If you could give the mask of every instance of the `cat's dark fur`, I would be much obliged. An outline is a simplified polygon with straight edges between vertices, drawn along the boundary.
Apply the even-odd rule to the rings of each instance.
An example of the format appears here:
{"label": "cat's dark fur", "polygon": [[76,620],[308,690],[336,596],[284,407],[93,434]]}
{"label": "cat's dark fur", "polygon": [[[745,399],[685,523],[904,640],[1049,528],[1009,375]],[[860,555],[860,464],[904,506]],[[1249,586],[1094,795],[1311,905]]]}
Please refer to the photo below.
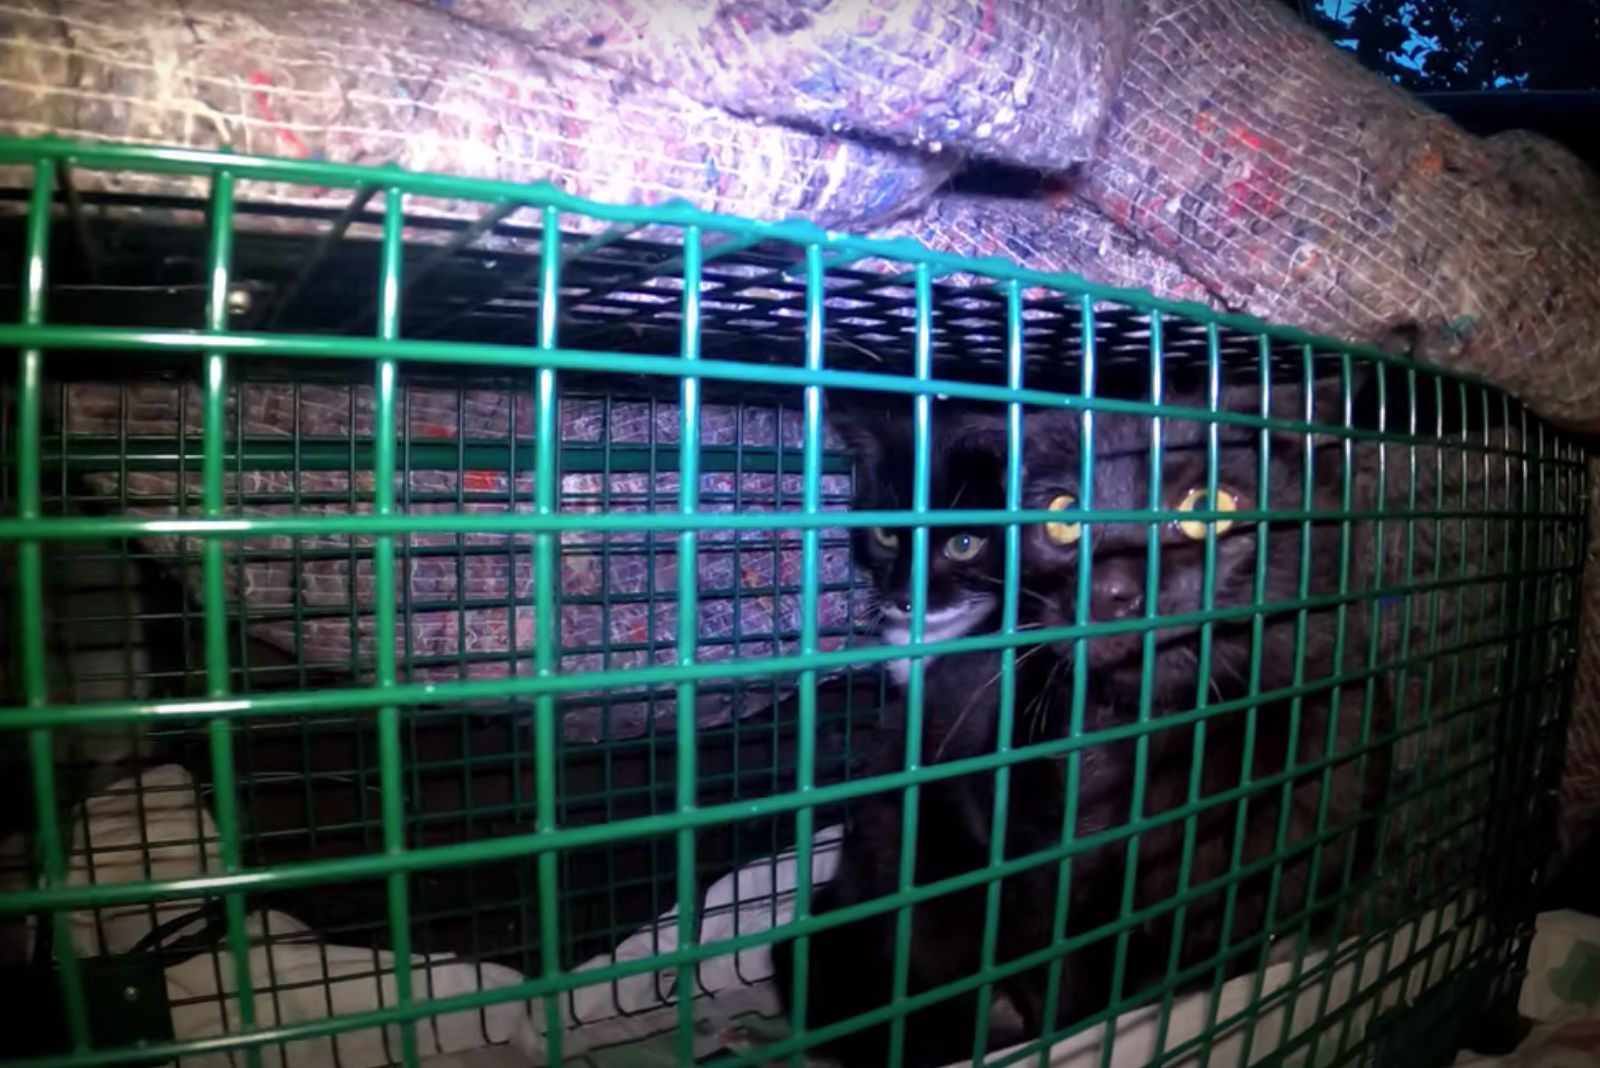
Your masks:
{"label": "cat's dark fur", "polygon": [[[1179,971],[1211,962],[1221,953],[1228,973],[1252,969],[1262,957],[1258,947],[1229,956],[1227,948],[1272,927],[1321,931],[1334,916],[1330,903],[1345,880],[1358,880],[1370,865],[1378,804],[1387,790],[1391,753],[1386,745],[1361,746],[1393,729],[1389,700],[1383,686],[1348,685],[1206,717],[1203,728],[1174,724],[1149,734],[1147,783],[1140,816],[1158,816],[1243,786],[1248,742],[1250,784],[1285,777],[1290,766],[1311,768],[1287,781],[1248,788],[1243,814],[1239,800],[1206,806],[1192,821],[1170,821],[1139,836],[1134,905],[1140,910],[1217,880],[1286,849],[1285,862],[1188,901],[1176,957]],[[1146,638],[1139,632],[1091,638],[1086,644],[1084,729],[1094,731],[1137,722],[1148,671],[1148,711],[1152,719],[1302,686],[1361,669],[1368,649],[1365,605],[1295,610],[1293,601],[1337,595],[1342,547],[1339,523],[1236,523],[1216,537],[1211,608],[1264,604],[1267,610],[1212,623],[1207,637],[1198,623],[1157,627],[1146,664]],[[1089,622],[1137,618],[1145,614],[1151,529],[1148,524],[1094,524],[1078,543],[1062,546],[1037,525],[1024,538],[1025,583],[1051,595],[1039,618],[1051,627],[1076,622],[1078,555],[1087,543],[1093,545]],[[1151,502],[1151,420],[1100,413],[1093,418],[1093,508],[1110,510],[1173,509],[1192,490],[1207,491],[1207,423],[1184,418],[1163,421],[1160,498]],[[1219,423],[1216,430],[1216,486],[1233,495],[1239,509],[1337,510],[1340,506],[1338,439],[1273,433],[1263,482],[1261,430]],[[1024,507],[1040,508],[1061,492],[1080,497],[1082,421],[1070,412],[1030,420]],[[1155,609],[1164,618],[1203,611],[1207,544],[1166,522],[1156,532],[1160,564]],[[1127,986],[1136,987],[1164,973],[1177,914],[1170,909],[1138,931],[1158,959],[1130,962]],[[1073,877],[1120,884],[1126,856],[1121,846],[1092,855]],[[1338,389],[1330,385],[1314,398],[1318,422],[1338,422]],[[1303,394],[1279,388],[1273,415],[1299,415]],[[1107,755],[1106,766],[1126,772],[1137,748],[1121,741]],[[1254,413],[1259,400],[1251,390],[1223,397],[1223,408]],[[1199,674],[1203,642],[1209,653],[1209,672]],[[1344,660],[1335,664],[1335,647],[1342,629]],[[1189,854],[1189,880],[1179,885],[1185,853]],[[1199,394],[1175,402],[1204,408]],[[1125,822],[1128,812],[1108,814],[1113,825]],[[1231,892],[1233,918],[1223,930]],[[1198,745],[1200,773],[1192,775]],[[1325,821],[1318,815],[1326,791]]]}
{"label": "cat's dark fur", "polygon": [[[931,527],[928,531],[926,606],[923,635],[925,643],[968,635],[995,618],[1002,596],[1003,543],[998,530]],[[1006,504],[998,451],[1004,439],[995,437],[992,420],[942,404],[934,406],[929,436],[929,505],[936,509],[1001,509]],[[913,509],[914,439],[910,420],[904,411],[872,411],[848,417],[835,413],[832,423],[855,456],[855,501],[858,508],[885,511]],[[870,580],[877,599],[881,638],[890,645],[909,642],[912,568],[912,531],[905,529],[855,527],[851,533],[853,559]],[[890,673],[903,685],[909,668],[905,661],[891,661]],[[956,547],[973,552],[970,559],[960,559]]]}
{"label": "cat's dark fur", "polygon": [[[1309,763],[1314,767],[1289,781],[1250,789],[1243,817],[1236,799],[1139,834],[1133,907],[1148,908],[1277,852],[1280,835],[1291,855],[1281,866],[1188,900],[1174,952],[1175,909],[1127,932],[1123,996],[1161,979],[1171,963],[1201,979],[1220,952],[1229,973],[1255,967],[1260,946],[1228,956],[1227,948],[1272,927],[1322,929],[1332,916],[1326,902],[1345,880],[1359,878],[1371,858],[1374,808],[1387,787],[1388,751],[1381,747],[1319,767],[1328,752],[1349,754],[1363,734],[1380,739],[1390,728],[1388,705],[1378,687],[1365,717],[1362,686],[1350,686],[1340,696],[1338,717],[1326,690],[1207,718],[1202,736],[1191,721],[1151,733],[1141,817],[1158,816],[1241,786],[1247,738],[1253,742],[1252,784]],[[1333,676],[1338,610],[1269,610],[1255,618],[1156,629],[1144,703],[1143,634],[1091,638],[1081,665],[1072,642],[1019,649],[1013,746],[1062,737],[1069,731],[1073,670],[1081,669],[1085,732],[1137,723],[1143,702],[1153,720]],[[1016,858],[1060,844],[1069,787],[1076,789],[1076,838],[1122,827],[1131,819],[1138,743],[1127,739],[1090,746],[1073,763],[1059,757],[1025,761],[1013,769],[1004,854]],[[1090,622],[1144,615],[1150,525],[1094,524],[1077,544],[1060,545],[1039,525],[1023,531],[1024,626],[1076,623],[1079,551],[1092,544]],[[1151,421],[1143,417],[1095,415],[1093,487],[1080,487],[1082,423],[1074,412],[1028,416],[1024,507],[1037,510],[1063,494],[1090,499],[1097,510],[1150,508]],[[1240,522],[1216,538],[1212,607],[1292,602],[1301,597],[1301,549],[1308,551],[1307,598],[1337,592],[1339,526],[1290,523],[1267,527],[1263,590],[1255,590],[1260,526]],[[1294,434],[1274,435],[1263,487],[1260,430],[1223,426],[1217,430],[1217,486],[1234,494],[1240,508],[1301,508],[1309,470],[1311,508],[1337,508],[1337,451]],[[991,752],[998,741],[1000,653],[947,656],[928,664],[922,710],[925,764]],[[812,940],[811,1028],[878,1008],[889,1002],[893,914],[820,934]],[[983,773],[923,787],[917,846],[918,884],[987,866],[994,776]],[[936,431],[930,478],[932,507],[990,507],[1003,490],[1004,435],[998,418],[951,414]],[[836,876],[814,897],[815,914],[897,890],[902,805],[898,791],[857,805]],[[925,903],[913,911],[910,993],[977,972],[984,887]],[[1059,867],[1052,861],[1004,882],[996,958],[1004,962],[1052,944]],[[910,477],[908,430],[877,420],[853,427],[862,507],[903,508]],[[1070,932],[1087,931],[1118,917],[1128,857],[1126,836],[1073,859]],[[907,1064],[939,1064],[971,1052],[978,1006],[970,994],[907,1018]],[[1207,544],[1162,524],[1156,608],[1163,617],[1201,611]],[[1059,1026],[1107,1005],[1116,938],[1107,936],[1066,960],[1054,1022]],[[1205,423],[1168,419],[1163,424],[1159,507],[1169,508],[1207,480]],[[938,572],[946,588],[935,598],[933,561],[945,529],[931,530],[929,607],[992,588],[994,604],[965,633],[995,630],[1002,553],[992,531],[983,570]],[[1038,1032],[1046,1017],[1044,967],[998,987],[1022,1020],[1018,1034],[995,1034],[996,1042]],[[880,1026],[827,1048],[848,1065],[881,1064],[888,1030]],[[857,553],[884,594],[899,597],[906,567],[857,538]],[[1362,608],[1344,611],[1344,671],[1359,668],[1366,646]],[[884,733],[871,773],[900,768],[905,748],[897,730]],[[775,946],[780,987],[789,1005],[789,953]],[[1279,389],[1273,413],[1298,412],[1297,394]],[[1225,395],[1226,408],[1255,411],[1254,393]],[[1318,812],[1325,781],[1330,793],[1320,850]],[[1168,402],[1203,407],[1198,394],[1173,394]],[[1209,650],[1210,673],[1198,677],[1202,640]],[[985,470],[997,481],[986,491],[973,486]],[[1332,418],[1325,396],[1316,402],[1319,420]],[[1199,782],[1191,783],[1197,745],[1201,746]],[[1179,886],[1184,855],[1189,854],[1189,880]],[[1253,643],[1259,643],[1258,672],[1251,675]]]}
{"label": "cat's dark fur", "polygon": [[[880,1008],[892,1001],[896,919],[893,911],[817,933],[810,939],[806,1023],[812,1030]],[[999,530],[930,527],[925,641],[991,631],[998,628],[1004,552]],[[1001,653],[987,652],[924,659],[920,762],[928,765],[995,750]],[[915,883],[922,886],[988,866],[994,809],[994,774],[980,773],[928,783],[919,789]],[[892,894],[899,888],[904,798],[899,790],[862,799],[854,805],[835,874],[813,897],[812,912],[819,915]],[[930,445],[929,505],[934,509],[1004,507],[1003,464],[991,421],[944,405],[936,406]],[[980,970],[986,887],[982,885],[922,902],[911,909],[907,991],[910,996],[972,976]],[[909,419],[875,410],[852,418],[832,417],[856,458],[856,507],[895,511],[912,507],[912,437]],[[910,595],[912,532],[854,529],[853,555],[878,594],[886,641],[905,643]],[[971,1053],[981,1010],[975,988],[906,1016],[904,1062],[908,1067],[941,1064]],[[858,773],[862,778],[899,772],[907,763],[904,705],[886,707],[883,727]],[[887,1064],[890,1028],[882,1025],[856,1031],[821,1048],[848,1066]],[[786,1009],[794,1007],[792,942],[773,946],[776,982]],[[1042,692],[1050,664],[1045,656],[1018,659],[1018,693]],[[1002,915],[1030,897],[1032,875],[1007,881],[1002,892]],[[999,1020],[991,1033],[990,1047],[1024,1037],[1013,1021]],[[1025,813],[1011,821],[1007,843],[1033,839]],[[1036,761],[1012,773],[1014,784],[1056,771]],[[1020,1011],[1028,989],[1002,983],[1001,994]],[[997,959],[1015,957],[1002,922]],[[953,542],[972,557],[961,561],[944,552]],[[899,660],[890,669],[903,683],[909,668]],[[1038,793],[1042,786],[1029,782],[1023,793]]]}

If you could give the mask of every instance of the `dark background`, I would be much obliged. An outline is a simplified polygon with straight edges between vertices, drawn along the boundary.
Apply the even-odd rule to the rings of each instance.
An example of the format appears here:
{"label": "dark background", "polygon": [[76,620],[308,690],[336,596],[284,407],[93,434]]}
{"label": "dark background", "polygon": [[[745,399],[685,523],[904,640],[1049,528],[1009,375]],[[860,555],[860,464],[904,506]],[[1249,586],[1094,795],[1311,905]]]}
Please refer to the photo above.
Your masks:
{"label": "dark background", "polygon": [[1600,0],[1280,0],[1316,25],[1337,44],[1355,53],[1363,64],[1390,77],[1471,130],[1484,134],[1520,127],[1557,139],[1600,170]]}

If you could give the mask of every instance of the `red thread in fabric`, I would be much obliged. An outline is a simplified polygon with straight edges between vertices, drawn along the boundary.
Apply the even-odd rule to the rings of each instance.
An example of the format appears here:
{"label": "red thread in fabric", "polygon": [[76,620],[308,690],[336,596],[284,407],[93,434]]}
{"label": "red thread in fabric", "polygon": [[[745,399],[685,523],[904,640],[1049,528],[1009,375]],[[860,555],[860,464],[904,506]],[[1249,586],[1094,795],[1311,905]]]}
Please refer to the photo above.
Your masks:
{"label": "red thread in fabric", "polygon": [[285,142],[298,157],[304,158],[311,154],[309,148],[293,130],[284,127],[276,115],[266,89],[274,86],[271,78],[260,70],[250,73],[249,82],[257,87],[252,94],[256,107],[262,118],[273,125],[280,138]]}

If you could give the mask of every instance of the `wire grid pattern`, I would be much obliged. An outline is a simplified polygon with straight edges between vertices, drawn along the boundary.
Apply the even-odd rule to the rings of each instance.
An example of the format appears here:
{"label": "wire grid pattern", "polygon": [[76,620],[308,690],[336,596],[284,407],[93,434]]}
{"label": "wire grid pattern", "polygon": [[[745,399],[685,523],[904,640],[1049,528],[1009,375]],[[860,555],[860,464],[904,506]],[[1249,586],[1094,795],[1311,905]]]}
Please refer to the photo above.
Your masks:
{"label": "wire grid pattern", "polygon": [[[822,677],[881,664],[906,650],[824,646],[822,556],[833,531],[890,523],[919,530],[912,638],[920,643],[928,532],[966,523],[1006,527],[1014,592],[1020,532],[1059,515],[1036,508],[878,513],[829,511],[825,477],[840,461],[823,446],[822,394],[841,388],[899,397],[921,416],[917,466],[926,479],[926,417],[935,394],[1010,408],[1160,416],[1340,440],[1345,454],[1342,507],[1235,512],[1233,522],[1340,523],[1347,545],[1371,539],[1365,567],[1343,565],[1338,593],[1270,608],[1370,613],[1372,640],[1328,678],[1296,680],[1296,693],[1345,689],[1369,710],[1378,679],[1410,696],[1387,736],[1362,729],[1361,752],[1392,743],[1402,755],[1373,877],[1342,886],[1337,907],[1368,945],[1424,909],[1455,902],[1494,937],[1383,943],[1395,966],[1424,972],[1457,1010],[1497,986],[1524,948],[1531,914],[1516,891],[1547,845],[1537,801],[1555,782],[1571,677],[1585,476],[1578,449],[1503,396],[1462,378],[1245,319],[1084,286],[1074,279],[843,237],[800,223],[760,224],[686,210],[607,207],[538,188],[186,151],[156,153],[44,143],[0,144],[0,159],[33,168],[19,319],[0,338],[20,351],[4,544],[15,557],[20,701],[0,711],[0,732],[26,743],[40,881],[0,895],[0,916],[48,915],[71,1049],[18,1061],[39,1068],[196,1053],[199,1043],[102,1049],[73,925],[83,913],[209,899],[236,971],[206,1050],[246,1052],[381,1022],[401,1024],[394,1060],[415,1064],[420,1020],[512,999],[535,999],[552,1020],[574,986],[676,968],[676,990],[694,990],[698,963],[771,934],[696,945],[696,908],[679,908],[677,949],[575,975],[573,965],[628,933],[623,896],[642,919],[698,897],[712,875],[793,842],[808,873],[819,809],[1050,755],[1076,769],[1090,746],[1257,707],[1263,693],[1113,730],[860,780],[843,773],[853,735],[886,698],[874,677],[831,697]],[[729,659],[704,658],[696,630],[679,626],[661,663],[567,666],[559,569],[577,537],[671,543],[679,565],[656,580],[678,619],[696,619],[708,593],[693,565],[725,536],[794,530],[799,546],[796,651]],[[71,208],[56,201],[59,170],[168,168],[210,179],[198,328],[55,321],[49,250]],[[75,832],[60,814],[59,737],[143,723],[196,755],[215,828],[191,841],[204,870],[184,880],[69,881]],[[289,331],[235,326],[236,188],[254,179],[381,191],[375,254]],[[51,667],[47,562],[101,547],[106,558],[182,560],[195,596],[122,618],[170,624],[198,654],[170,676],[122,668],[161,691],[59,696]],[[483,536],[516,547],[532,579],[505,601],[531,600],[531,670],[426,679],[407,640],[414,593],[398,576],[428,538]],[[367,886],[378,922],[318,917],[320,933],[369,939],[392,953],[395,1006],[285,1027],[260,1023],[248,950],[276,937],[246,920],[263,899],[306,901],[340,887]],[[344,678],[315,677],[298,654],[271,668],[255,663],[235,578],[251,538],[283,538],[302,555],[329,538],[371,583],[371,641]],[[419,390],[470,371],[528,399],[529,445],[513,430],[483,466],[503,465],[502,495],[525,494],[529,509],[412,508],[422,449],[401,409],[419,367]],[[257,382],[285,382],[297,398],[309,356],[370,391],[370,440],[327,444],[292,436],[293,470],[344,467],[343,507],[316,509],[292,486],[289,508],[258,515],[246,509],[253,444],[238,400]],[[425,286],[408,287],[405,200],[414,195],[517,202],[542,215],[531,292],[442,302],[455,323],[425,339],[452,264]],[[1409,416],[1360,428],[1344,415],[1203,412],[1095,395],[1096,370],[1149,363],[1295,380],[1321,372],[1371,371]],[[199,369],[196,445],[186,415],[172,424],[177,453],[46,432],[56,363],[111,351],[148,366]],[[672,441],[648,435],[633,458],[655,474],[671,455],[676,480],[648,483],[645,509],[563,510],[571,467],[613,461],[618,447],[584,450],[564,405],[662,393],[679,423]],[[800,418],[798,449],[751,447],[781,474],[798,467],[798,495],[776,478],[771,512],[744,509],[703,477],[729,459],[707,443],[703,418],[715,391],[787,397]],[[579,744],[564,729],[571,697],[636,692],[667,690],[678,713],[656,720],[632,743]],[[478,960],[505,954],[526,977],[505,987],[437,999],[413,985],[410,961],[452,937]],[[675,295],[654,303],[620,300],[609,327],[539,295],[597,289],[613,255],[643,257],[629,282]],[[1086,619],[1023,635],[1013,591],[1004,632],[920,645],[929,657],[1064,641],[1080,647],[1116,628]],[[603,264],[563,252],[561,218],[570,213],[620,227],[681,228],[674,250],[585,245]],[[703,689],[761,685],[792,679],[793,702],[710,729],[690,714]],[[1380,1028],[1357,1034],[1347,1005],[1278,1055],[1338,1033],[1332,1063],[1351,1062],[1385,1039]],[[140,514],[125,494],[141,465],[185,488],[177,515]],[[995,870],[914,889],[911,851],[901,858],[903,892],[872,907],[893,910],[964,882],[996,887]],[[863,911],[809,916],[810,878],[800,877],[788,933],[814,935]],[[1112,838],[1185,824],[1226,797],[1134,818]],[[719,307],[717,282],[753,272],[766,294],[746,307]],[[792,1037],[725,1063],[764,1063],[824,1036],[801,1023]],[[1172,509],[1095,510],[1084,523],[1168,523]],[[1226,975],[1221,957],[1168,976],[1163,995]],[[1161,1056],[1173,1062],[1266,1007],[1261,1001]],[[336,332],[359,278],[373,295],[358,332]],[[1256,603],[1205,606],[1197,627],[1262,616]],[[110,456],[119,479],[73,496],[67,471],[102,472]],[[259,820],[275,790],[303,798],[276,829]],[[854,278],[849,265],[866,257],[902,263],[899,277]],[[1227,943],[1226,959],[1268,956],[1268,931]],[[875,1016],[899,1019],[948,990],[901,996]],[[1030,862],[1061,865],[1095,844],[1069,838]],[[679,1061],[692,1059],[691,998],[680,998]],[[989,280],[936,297],[934,277],[957,274]],[[1302,915],[1282,921],[1302,960],[1310,928]],[[906,703],[922,704],[922,660],[913,660]],[[992,960],[968,988],[1017,970]],[[1296,987],[1327,981],[1328,965],[1307,966]],[[1126,903],[1111,938],[1140,922]],[[616,788],[630,760],[642,790]],[[1157,615],[1119,628],[1153,635]],[[1116,990],[1107,1018],[1136,997]],[[1024,453],[1016,418],[1008,454]]]}
{"label": "wire grid pattern", "polygon": [[[267,381],[238,383],[230,394],[228,495],[253,516],[360,511],[372,495],[374,405],[370,388]],[[409,680],[490,677],[532,670],[532,570],[527,538],[438,534],[407,543],[398,581],[405,608],[399,649]],[[306,671],[371,673],[375,648],[372,564],[349,539],[268,537],[237,542],[229,589],[250,638],[294,659],[292,664],[239,664],[247,685],[289,675],[304,684]],[[528,511],[533,505],[532,395],[509,382],[468,391],[444,381],[401,389],[398,492],[407,514]],[[86,489],[73,500],[79,508],[111,507],[133,515],[173,517],[200,501],[200,472],[182,459],[200,454],[198,389],[176,382],[155,385],[73,384],[52,393],[50,409],[62,411],[62,454]],[[646,535],[573,533],[564,538],[560,572],[563,672],[636,666],[670,657],[677,617],[656,591],[670,589],[678,562],[672,545]],[[677,404],[568,395],[560,407],[560,511],[571,513],[653,511],[678,488]],[[798,536],[710,535],[694,566],[706,594],[694,625],[703,658],[773,655],[798,620]],[[707,405],[703,413],[701,494],[707,511],[753,512],[794,506],[800,493],[798,411],[748,405]],[[837,648],[848,636],[851,584],[842,532],[833,531],[823,546],[820,609],[825,647]],[[608,731],[637,733],[662,694],[635,702],[625,715],[615,707],[607,694]],[[823,488],[828,506],[842,508],[848,483],[846,460],[833,457]],[[701,722],[746,703],[710,688],[701,692]],[[183,560],[176,538],[144,538],[153,559]],[[593,717],[568,717],[568,732],[593,739],[600,727]],[[198,594],[199,570],[190,567],[186,584]]]}

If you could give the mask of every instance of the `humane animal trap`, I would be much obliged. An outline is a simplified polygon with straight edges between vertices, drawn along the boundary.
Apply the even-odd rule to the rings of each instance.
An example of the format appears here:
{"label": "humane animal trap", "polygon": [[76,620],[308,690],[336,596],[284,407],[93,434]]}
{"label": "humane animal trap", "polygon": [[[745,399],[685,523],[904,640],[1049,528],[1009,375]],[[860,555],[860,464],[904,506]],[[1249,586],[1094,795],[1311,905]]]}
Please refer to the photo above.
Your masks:
{"label": "humane animal trap", "polygon": [[[0,331],[19,363],[4,412],[9,674],[0,724],[6,758],[5,988],[40,1026],[4,1036],[6,1063],[37,1068],[199,1060],[365,1068],[469,1053],[530,1063],[776,1063],[851,1031],[887,1025],[892,1060],[904,1052],[907,1013],[977,989],[983,1022],[948,1061],[1100,1063],[1423,1063],[1454,1050],[1469,1019],[1515,995],[1568,713],[1585,489],[1580,450],[1507,397],[1450,373],[1274,327],[991,262],[665,206],[599,206],[541,187],[199,152],[7,140],[4,281],[19,309]],[[1225,690],[1198,684],[1194,707],[1152,709],[1102,730],[1085,711],[1087,648],[1112,632],[1150,637],[1173,625],[1159,605],[1111,625],[1091,618],[1089,553],[1065,621],[1028,624],[1023,539],[1063,514],[1023,501],[1024,432],[1038,411],[1151,419],[1154,466],[1175,426],[1198,425],[1212,485],[1208,502],[1074,510],[1075,529],[1196,527],[1205,603],[1181,622],[1200,651],[1233,634],[1250,653]],[[1198,827],[1332,767],[1331,754],[1163,805],[1138,798],[1164,735],[1259,721],[1331,692],[1362,726],[1350,760],[1387,752],[1394,771],[1370,812],[1372,859],[1319,904],[1335,920],[1318,933],[1309,906],[1236,932],[1226,918],[1212,951],[1123,990],[1130,941],[1212,893],[1277,883],[1299,841],[1190,886]],[[905,851],[898,890],[849,914],[810,909],[861,804],[1049,758],[1076,784],[1095,751],[1115,742],[1136,753],[1136,818],[928,884]],[[896,512],[852,511],[852,459],[828,431],[824,409],[844,390],[915,416],[913,482],[927,483],[935,405],[985,406],[1005,421],[1010,494],[1002,510],[939,508],[921,489]],[[872,636],[873,594],[850,564],[850,531],[882,525],[915,532],[918,610],[936,537],[967,524],[1004,532],[1003,624],[994,632],[886,649]],[[894,708],[915,735],[925,701],[925,661],[997,650],[1008,723],[1025,654],[1058,657],[1061,732],[1021,739],[1001,726],[994,751],[863,778],[861,759]],[[1005,960],[995,947],[1002,875],[1073,861],[1166,829],[1183,846],[1177,892],[1081,931],[1051,899],[1055,937],[1036,960]],[[898,924],[896,995],[866,1018],[813,1026],[775,1001],[769,945],[873,913]],[[1005,1050],[983,1051],[993,993],[1028,966],[1061,972],[1095,938],[1113,945],[1106,1006]],[[1214,581],[1221,524],[1292,538],[1335,537],[1323,591],[1228,601]],[[912,989],[903,964],[916,905],[976,886],[984,958],[943,988]],[[1331,456],[1322,498],[1218,503],[1217,433],[1243,428],[1283,456]],[[1264,689],[1263,620],[1322,614],[1341,644],[1325,672]],[[1332,381],[1332,406],[1275,407],[1273,398]],[[1166,383],[1185,374],[1201,384],[1201,406],[1174,405]],[[911,656],[905,695],[884,667]],[[1220,403],[1232,388],[1255,390],[1253,407]],[[1316,661],[1303,631],[1288,655]]]}

